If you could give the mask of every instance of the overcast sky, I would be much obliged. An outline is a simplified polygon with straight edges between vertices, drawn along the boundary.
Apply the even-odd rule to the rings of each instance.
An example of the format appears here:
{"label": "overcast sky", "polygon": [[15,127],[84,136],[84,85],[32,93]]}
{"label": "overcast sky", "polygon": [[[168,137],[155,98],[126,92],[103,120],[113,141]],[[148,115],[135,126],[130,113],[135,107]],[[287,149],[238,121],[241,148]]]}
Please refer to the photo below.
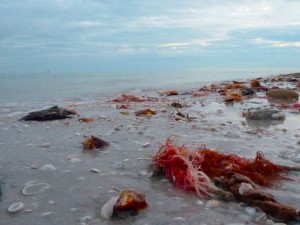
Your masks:
{"label": "overcast sky", "polygon": [[283,70],[300,70],[300,1],[294,0],[267,0],[263,1],[251,0],[143,0],[0,0],[0,72],[44,72],[50,70],[58,73],[69,72],[98,72],[139,73],[188,71],[233,69],[258,70],[276,68]]}

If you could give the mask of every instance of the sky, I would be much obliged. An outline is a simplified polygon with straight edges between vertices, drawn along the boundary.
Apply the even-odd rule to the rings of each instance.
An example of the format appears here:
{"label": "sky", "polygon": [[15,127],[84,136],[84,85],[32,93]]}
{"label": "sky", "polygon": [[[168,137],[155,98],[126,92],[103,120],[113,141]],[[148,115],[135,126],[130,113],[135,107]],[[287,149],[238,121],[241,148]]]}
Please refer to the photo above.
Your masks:
{"label": "sky", "polygon": [[300,71],[300,0],[200,0],[51,0],[0,0],[0,73],[43,73],[49,70],[54,73],[180,73],[197,72],[203,70],[239,70],[252,71],[265,70]]}

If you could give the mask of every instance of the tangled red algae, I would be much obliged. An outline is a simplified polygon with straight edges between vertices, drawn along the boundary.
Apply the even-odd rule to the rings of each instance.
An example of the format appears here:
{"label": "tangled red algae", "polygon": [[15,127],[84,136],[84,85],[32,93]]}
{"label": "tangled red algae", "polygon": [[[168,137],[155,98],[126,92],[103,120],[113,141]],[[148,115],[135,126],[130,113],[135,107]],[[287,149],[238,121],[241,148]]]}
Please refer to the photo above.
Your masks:
{"label": "tangled red algae", "polygon": [[210,180],[216,177],[223,176],[229,173],[238,173],[247,176],[257,184],[264,186],[273,186],[276,182],[287,178],[286,175],[288,171],[286,167],[274,163],[266,159],[265,158],[262,152],[257,152],[255,159],[241,157],[234,154],[225,153],[221,153],[215,150],[209,149],[203,145],[199,148],[193,151],[188,149],[185,145],[179,146],[174,143],[176,137],[172,136],[167,139],[166,145],[162,145],[157,153],[154,157],[155,166],[162,170],[164,173],[165,177],[175,184],[175,185],[184,189],[194,190],[201,195],[205,194],[209,195],[211,191],[214,187]]}
{"label": "tangled red algae", "polygon": [[112,102],[117,103],[124,103],[139,102],[154,101],[158,101],[158,99],[157,98],[142,96],[144,97],[139,97],[132,95],[126,94],[122,94],[121,96],[112,100]]}

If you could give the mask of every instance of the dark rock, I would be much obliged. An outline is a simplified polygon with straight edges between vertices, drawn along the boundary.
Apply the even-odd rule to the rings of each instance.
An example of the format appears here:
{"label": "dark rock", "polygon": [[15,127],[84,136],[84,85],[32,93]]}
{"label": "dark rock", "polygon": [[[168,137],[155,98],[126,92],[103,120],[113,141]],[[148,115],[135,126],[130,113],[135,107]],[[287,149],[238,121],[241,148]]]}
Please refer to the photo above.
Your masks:
{"label": "dark rock", "polygon": [[241,93],[242,91],[242,95],[247,96],[251,95],[249,96],[255,95],[255,91],[253,89],[249,88],[246,88],[242,89]]}
{"label": "dark rock", "polygon": [[72,115],[77,115],[77,112],[73,110],[71,110],[56,106],[54,106],[48,109],[32,112],[31,112],[27,115],[21,118],[20,120],[29,121],[41,121],[58,120],[62,119],[71,118]]}

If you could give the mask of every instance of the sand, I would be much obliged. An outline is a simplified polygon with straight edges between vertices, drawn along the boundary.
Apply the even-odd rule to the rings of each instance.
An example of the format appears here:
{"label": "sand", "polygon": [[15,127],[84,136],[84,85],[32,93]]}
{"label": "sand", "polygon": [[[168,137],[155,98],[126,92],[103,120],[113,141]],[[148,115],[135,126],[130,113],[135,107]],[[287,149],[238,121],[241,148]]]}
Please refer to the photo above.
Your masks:
{"label": "sand", "polygon": [[[176,188],[167,180],[162,177],[152,177],[149,168],[153,156],[170,135],[178,135],[181,143],[193,149],[204,143],[207,147],[217,149],[222,152],[235,153],[245,157],[255,157],[256,151],[263,151],[266,158],[283,165],[298,166],[300,161],[300,127],[299,110],[282,109],[286,116],[284,121],[248,121],[240,115],[243,110],[271,104],[264,96],[265,92],[259,92],[257,97],[250,98],[240,103],[224,104],[223,98],[217,92],[204,96],[192,97],[199,87],[192,89],[178,90],[179,96],[160,96],[154,92],[144,94],[160,99],[156,102],[131,103],[128,110],[117,109],[115,105],[123,105],[103,100],[88,104],[76,104],[63,106],[76,110],[82,117],[91,117],[95,121],[90,123],[80,123],[77,117],[71,119],[43,122],[30,122],[18,121],[24,114],[18,113],[2,116],[0,122],[0,170],[2,178],[2,201],[0,205],[0,224],[21,224],[42,225],[97,224],[133,224],[137,225],[182,224],[204,224],[208,225],[235,224],[273,224],[272,220],[266,219],[262,213],[256,213],[246,205],[234,202],[226,203],[221,201],[213,204],[206,199],[201,199],[193,193],[188,193]],[[146,195],[149,207],[137,216],[121,220],[103,220],[100,216],[101,207],[113,196],[117,196],[120,190],[128,188],[133,189]],[[293,173],[289,175],[293,180],[284,182],[276,188],[264,189],[273,194],[280,201],[300,209],[300,173]],[[88,135],[95,135],[111,143],[107,149],[95,151],[84,151],[81,143]],[[49,188],[35,194],[24,196],[21,190],[26,186],[41,183],[49,184]],[[134,112],[147,107],[157,111],[156,115],[149,117],[137,117]],[[7,207],[16,202],[24,202],[24,209],[14,214],[7,213]],[[269,77],[260,81],[266,86],[291,86],[288,81],[271,82]],[[172,101],[177,101],[186,106],[181,109],[176,109],[171,106]],[[188,113],[191,120],[176,116],[177,110],[184,114]],[[49,171],[40,169],[50,163],[55,169]],[[122,111],[127,111],[128,115],[121,114]],[[96,169],[93,173],[90,169]]]}

